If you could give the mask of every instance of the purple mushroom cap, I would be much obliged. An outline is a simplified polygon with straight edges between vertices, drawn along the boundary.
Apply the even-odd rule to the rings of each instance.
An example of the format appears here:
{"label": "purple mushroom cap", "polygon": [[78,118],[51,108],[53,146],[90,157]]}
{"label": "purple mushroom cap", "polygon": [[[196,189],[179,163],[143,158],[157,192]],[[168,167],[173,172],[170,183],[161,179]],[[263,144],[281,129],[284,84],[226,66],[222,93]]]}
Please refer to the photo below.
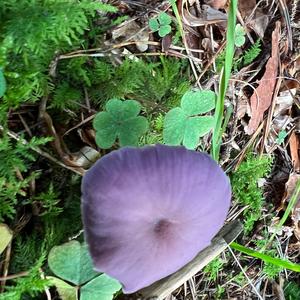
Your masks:
{"label": "purple mushroom cap", "polygon": [[126,147],[110,153],[102,158],[85,174],[82,184],[82,211],[85,235],[93,261],[96,270],[107,274],[123,283],[123,293],[132,293],[178,270],[191,260],[203,249],[209,245],[212,239],[223,225],[230,205],[231,191],[229,179],[215,161],[207,154],[188,150],[183,147],[158,145],[139,148]]}

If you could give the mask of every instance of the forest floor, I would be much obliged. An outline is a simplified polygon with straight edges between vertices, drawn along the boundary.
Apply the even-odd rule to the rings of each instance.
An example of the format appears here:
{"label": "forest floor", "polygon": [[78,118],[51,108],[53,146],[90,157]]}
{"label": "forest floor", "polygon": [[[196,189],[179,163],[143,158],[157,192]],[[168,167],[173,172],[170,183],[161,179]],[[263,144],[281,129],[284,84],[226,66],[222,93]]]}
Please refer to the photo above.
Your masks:
{"label": "forest floor", "polygon": [[[236,16],[236,24],[228,22],[231,6],[228,0],[187,0],[169,1],[141,0],[81,1],[3,0],[0,4],[0,247],[0,300],[49,299],[77,300],[80,283],[70,288],[48,276],[58,276],[49,264],[48,256],[52,248],[74,240],[84,242],[80,209],[81,179],[87,169],[100,157],[122,146],[118,140],[108,144],[96,142],[97,130],[93,124],[94,119],[110,99],[135,100],[141,104],[141,115],[148,120],[148,130],[138,137],[137,146],[164,143],[164,117],[172,109],[179,106],[182,96],[191,89],[213,91],[225,103],[215,106],[222,121],[220,149],[216,145],[211,128],[197,139],[194,150],[214,153],[223,169],[231,179],[233,198],[227,221],[239,219],[245,227],[236,242],[256,252],[266,254],[270,260],[262,260],[233,249],[225,251],[166,299],[263,299],[300,300],[300,159],[299,155],[300,107],[300,4],[299,0],[261,1],[239,1]],[[98,295],[86,297],[83,292],[79,299],[103,299]],[[228,75],[228,88],[220,81]],[[293,264],[294,270],[286,266],[287,261]],[[117,293],[116,299],[125,297]],[[230,46],[233,57],[230,63]]]}

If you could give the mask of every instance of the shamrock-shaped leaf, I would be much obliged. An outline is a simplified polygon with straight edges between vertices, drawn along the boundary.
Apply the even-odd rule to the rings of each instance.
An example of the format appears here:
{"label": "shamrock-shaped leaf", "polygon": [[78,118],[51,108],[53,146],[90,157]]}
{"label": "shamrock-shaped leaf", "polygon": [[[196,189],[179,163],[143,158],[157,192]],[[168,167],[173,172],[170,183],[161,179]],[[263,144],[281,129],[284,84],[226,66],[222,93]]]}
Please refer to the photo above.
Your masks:
{"label": "shamrock-shaped leaf", "polygon": [[95,118],[93,124],[96,131],[96,142],[99,147],[105,149],[111,148],[118,137],[120,146],[137,146],[139,137],[147,131],[148,127],[148,122],[146,118],[138,115],[141,109],[141,105],[137,101],[131,100],[122,101],[118,99],[111,99],[106,104],[106,111],[98,113]]}
{"label": "shamrock-shaped leaf", "polygon": [[51,250],[48,257],[48,263],[50,268],[55,275],[76,285],[80,285],[86,282],[95,277],[98,273],[93,270],[92,262],[86,244],[81,245],[78,241],[72,241],[62,245],[54,247]]}
{"label": "shamrock-shaped leaf", "polygon": [[167,13],[163,12],[161,12],[158,16],[157,18],[153,18],[149,20],[149,25],[150,29],[154,32],[158,31],[159,36],[162,37],[163,37],[170,33],[172,28],[171,27],[170,25],[172,20],[171,19],[171,18]]}
{"label": "shamrock-shaped leaf", "polygon": [[73,286],[58,278],[51,276],[47,276],[47,279],[49,279],[51,283],[51,284],[55,285],[56,288],[61,300],[78,300],[78,288],[75,286]]}
{"label": "shamrock-shaped leaf", "polygon": [[164,122],[163,137],[165,143],[171,145],[178,145],[182,144],[189,149],[194,149],[196,148],[200,138],[209,132],[212,128],[214,124],[214,118],[211,116],[198,116],[212,110],[215,106],[215,94],[211,91],[189,91],[181,98],[181,107],[177,107],[171,110],[166,114]]}
{"label": "shamrock-shaped leaf", "polygon": [[167,25],[171,24],[171,18],[167,13],[163,12],[161,12],[158,16],[158,20],[161,25]]}
{"label": "shamrock-shaped leaf", "polygon": [[149,25],[150,29],[154,32],[158,31],[160,27],[160,25],[158,21],[158,18],[153,18],[149,20]]}
{"label": "shamrock-shaped leaf", "polygon": [[6,224],[0,224],[0,255],[3,252],[8,245],[12,239],[13,236],[12,232]]}
{"label": "shamrock-shaped leaf", "polygon": [[113,295],[118,291],[121,289],[121,284],[116,280],[106,275],[107,274],[102,274],[89,282],[82,287],[80,291],[80,300],[93,300],[98,299],[105,300],[109,300],[113,299]]}
{"label": "shamrock-shaped leaf", "polygon": [[0,98],[3,97],[4,93],[5,95],[6,89],[6,81],[3,73],[3,69],[0,68]]}
{"label": "shamrock-shaped leaf", "polygon": [[160,37],[163,37],[167,35],[171,32],[171,26],[169,25],[162,25],[164,26],[160,26],[158,33]]}
{"label": "shamrock-shaped leaf", "polygon": [[238,48],[239,47],[243,46],[246,40],[245,37],[245,31],[243,27],[239,24],[237,24],[235,28],[235,44]]}

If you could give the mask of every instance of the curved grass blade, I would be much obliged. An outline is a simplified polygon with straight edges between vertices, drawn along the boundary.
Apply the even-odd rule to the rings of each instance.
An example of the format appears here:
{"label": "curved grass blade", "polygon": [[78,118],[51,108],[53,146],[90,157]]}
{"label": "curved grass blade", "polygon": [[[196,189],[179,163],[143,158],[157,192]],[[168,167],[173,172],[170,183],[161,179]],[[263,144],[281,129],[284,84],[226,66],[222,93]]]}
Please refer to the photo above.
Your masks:
{"label": "curved grass blade", "polygon": [[238,251],[248,255],[252,257],[260,259],[264,261],[265,262],[291,270],[296,272],[300,272],[300,265],[298,264],[293,263],[287,260],[285,260],[278,258],[274,258],[268,255],[263,254],[254,250],[250,249],[239,244],[234,242],[230,243],[230,247]]}

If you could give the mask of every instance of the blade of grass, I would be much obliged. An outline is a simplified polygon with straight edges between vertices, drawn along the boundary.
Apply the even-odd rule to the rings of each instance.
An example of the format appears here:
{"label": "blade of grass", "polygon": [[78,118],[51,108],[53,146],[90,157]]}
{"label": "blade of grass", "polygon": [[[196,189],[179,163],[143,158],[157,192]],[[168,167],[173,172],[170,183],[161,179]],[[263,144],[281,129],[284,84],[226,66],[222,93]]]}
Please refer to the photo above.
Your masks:
{"label": "blade of grass", "polygon": [[281,228],[288,218],[292,210],[296,204],[299,199],[300,195],[300,180],[298,180],[296,184],[295,189],[290,200],[288,205],[281,219],[277,225],[274,232],[266,244],[261,250],[262,251],[263,251],[270,245],[271,245],[276,235],[278,230]]}
{"label": "blade of grass", "polygon": [[268,255],[263,254],[257,251],[250,249],[239,244],[234,242],[230,243],[230,247],[238,251],[248,255],[252,257],[260,259],[264,261],[264,262],[271,263],[278,266],[297,272],[300,272],[300,265],[298,264],[293,263],[287,260],[285,260],[278,258],[274,258]]}
{"label": "blade of grass", "polygon": [[225,97],[231,73],[233,59],[235,46],[235,28],[236,22],[237,0],[231,0],[230,3],[228,15],[228,19],[226,39],[225,60],[224,66],[220,76],[220,80],[219,93],[217,99],[215,113],[215,126],[213,131],[212,144],[212,156],[217,162],[219,159],[219,155],[222,139],[222,131],[225,130],[223,121],[224,117],[224,107]]}
{"label": "blade of grass", "polygon": [[171,5],[177,21],[178,23],[178,28],[182,38],[184,37],[184,33],[183,26],[180,15],[179,16],[179,12],[177,8],[176,1],[177,0],[170,0]]}
{"label": "blade of grass", "polygon": [[[187,43],[184,31],[183,23],[182,23],[180,15],[176,4],[177,0],[170,0],[171,5],[177,21],[178,23],[178,29],[182,38],[183,43],[189,60],[192,70],[196,79],[198,78],[197,72],[192,58],[193,57]],[[200,89],[201,87],[198,81],[196,83]]]}

